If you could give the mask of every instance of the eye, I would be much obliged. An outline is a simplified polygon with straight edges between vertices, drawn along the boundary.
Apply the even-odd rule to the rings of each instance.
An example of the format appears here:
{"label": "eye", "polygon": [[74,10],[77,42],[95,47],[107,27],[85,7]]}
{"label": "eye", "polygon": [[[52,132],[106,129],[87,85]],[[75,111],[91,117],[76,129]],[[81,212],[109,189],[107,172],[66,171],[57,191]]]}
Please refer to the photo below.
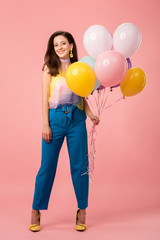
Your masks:
{"label": "eye", "polygon": [[63,46],[64,45],[67,43],[63,42]]}

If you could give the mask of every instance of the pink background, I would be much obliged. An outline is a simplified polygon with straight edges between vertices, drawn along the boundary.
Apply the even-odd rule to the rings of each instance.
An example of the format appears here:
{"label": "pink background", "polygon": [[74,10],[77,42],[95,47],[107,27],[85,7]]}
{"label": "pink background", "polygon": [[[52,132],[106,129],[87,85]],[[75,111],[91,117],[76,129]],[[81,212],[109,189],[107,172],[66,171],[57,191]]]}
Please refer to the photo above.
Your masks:
{"label": "pink background", "polygon": [[[112,34],[119,25],[126,22],[131,22],[137,25],[142,34],[142,41],[140,49],[130,58],[134,67],[139,67],[147,74],[147,83],[143,91],[137,95],[118,102],[103,112],[100,123],[97,127],[96,150],[96,159],[94,175],[94,182],[90,185],[89,206],[87,210],[87,224],[89,229],[83,233],[83,239],[134,239],[156,240],[160,238],[159,226],[160,214],[160,155],[159,151],[160,145],[159,137],[160,129],[159,87],[160,89],[159,70],[160,54],[159,9],[160,5],[158,0],[139,1],[119,0],[100,0],[95,2],[90,0],[72,1],[31,0],[27,1],[21,0],[11,0],[1,2],[0,22],[1,26],[0,48],[1,56],[1,82],[0,93],[1,99],[0,103],[1,115],[0,133],[1,137],[0,143],[1,147],[0,156],[1,161],[0,174],[0,197],[1,205],[0,216],[1,236],[5,239],[21,237],[25,239],[65,239],[78,239],[82,237],[74,230],[75,216],[77,205],[71,180],[68,154],[65,142],[60,154],[57,172],[51,195],[48,211],[42,211],[42,229],[40,233],[34,234],[26,229],[30,223],[30,218],[35,178],[40,165],[41,149],[42,114],[41,109],[41,70],[48,39],[53,32],[59,30],[65,30],[72,33],[76,41],[78,48],[79,58],[87,55],[83,46],[83,34],[89,26],[97,24],[105,26]],[[91,121],[87,119],[88,133],[91,127]]]}

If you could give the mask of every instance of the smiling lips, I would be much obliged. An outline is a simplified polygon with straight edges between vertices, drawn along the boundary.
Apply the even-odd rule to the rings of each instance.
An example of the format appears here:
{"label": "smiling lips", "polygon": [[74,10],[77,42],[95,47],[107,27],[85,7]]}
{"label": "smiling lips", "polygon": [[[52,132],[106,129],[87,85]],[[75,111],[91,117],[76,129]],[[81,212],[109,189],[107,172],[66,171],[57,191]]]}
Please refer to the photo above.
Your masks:
{"label": "smiling lips", "polygon": [[65,51],[66,50],[62,50],[57,52],[60,54],[63,54]]}

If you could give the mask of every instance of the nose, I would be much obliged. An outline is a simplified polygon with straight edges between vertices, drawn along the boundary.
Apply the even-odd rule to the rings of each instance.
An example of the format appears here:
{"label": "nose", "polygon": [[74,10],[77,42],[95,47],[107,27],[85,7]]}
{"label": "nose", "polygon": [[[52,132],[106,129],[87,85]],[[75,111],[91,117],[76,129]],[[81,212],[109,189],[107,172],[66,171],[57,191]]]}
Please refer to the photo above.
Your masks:
{"label": "nose", "polygon": [[59,50],[62,49],[62,44],[59,44],[58,48]]}

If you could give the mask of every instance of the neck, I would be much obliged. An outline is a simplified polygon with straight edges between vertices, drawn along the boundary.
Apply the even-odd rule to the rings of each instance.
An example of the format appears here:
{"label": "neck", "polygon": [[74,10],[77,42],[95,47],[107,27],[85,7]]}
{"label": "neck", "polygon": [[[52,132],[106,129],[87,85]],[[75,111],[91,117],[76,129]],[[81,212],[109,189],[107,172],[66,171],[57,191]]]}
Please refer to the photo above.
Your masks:
{"label": "neck", "polygon": [[61,63],[65,63],[70,62],[70,58],[64,59],[62,59],[60,58]]}
{"label": "neck", "polygon": [[60,67],[61,71],[65,73],[68,67],[70,66],[71,62],[61,62]]}

